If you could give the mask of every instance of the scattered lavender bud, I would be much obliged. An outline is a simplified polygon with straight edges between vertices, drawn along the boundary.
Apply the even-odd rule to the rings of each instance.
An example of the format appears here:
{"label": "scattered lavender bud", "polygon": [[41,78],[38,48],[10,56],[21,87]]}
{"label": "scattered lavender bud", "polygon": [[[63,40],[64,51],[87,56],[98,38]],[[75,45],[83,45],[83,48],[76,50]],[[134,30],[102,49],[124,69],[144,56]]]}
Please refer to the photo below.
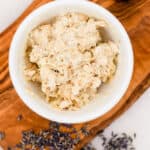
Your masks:
{"label": "scattered lavender bud", "polygon": [[134,136],[135,139],[136,137],[136,133],[135,132],[133,136]]}
{"label": "scattered lavender bud", "polygon": [[[75,137],[71,135],[77,134],[78,135],[78,132],[82,132],[86,133],[87,132],[85,128],[80,131],[76,131],[76,130],[72,125],[64,124],[60,124],[56,122],[50,122],[49,127],[48,129],[42,129],[38,132],[36,134],[36,132],[32,130],[24,131],[22,133],[22,138],[20,142],[20,143],[17,144],[15,148],[18,149],[26,149],[24,150],[31,149],[37,149],[42,150],[46,149],[57,150],[73,150],[76,144],[78,144],[80,140],[80,138],[81,137],[77,136]],[[64,131],[64,132],[60,130],[60,126],[63,126],[69,129],[69,131],[67,132]]]}
{"label": "scattered lavender bud", "polygon": [[[103,132],[99,132],[101,133],[98,133],[98,135],[102,141],[102,144],[103,150],[136,150],[134,146],[133,145],[133,140],[136,136],[135,132],[133,136],[134,137],[132,137],[126,133],[116,134],[118,133],[111,132],[111,136],[112,137],[108,138],[103,134]],[[93,144],[89,144],[87,145],[82,149],[85,150],[93,150],[94,148],[95,147],[91,145]]]}

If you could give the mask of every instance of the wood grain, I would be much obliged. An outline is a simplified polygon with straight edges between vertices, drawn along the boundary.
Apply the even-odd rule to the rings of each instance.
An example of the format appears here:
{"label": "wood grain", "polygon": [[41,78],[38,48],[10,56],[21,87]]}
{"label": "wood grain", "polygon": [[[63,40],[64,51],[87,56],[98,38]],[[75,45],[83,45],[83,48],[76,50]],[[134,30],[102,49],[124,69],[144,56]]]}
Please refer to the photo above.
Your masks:
{"label": "wood grain", "polygon": [[[75,149],[79,149],[86,143],[100,130],[106,127],[114,120],[118,117],[130,107],[144,91],[146,89],[150,86],[150,50],[149,46],[150,42],[150,0],[122,0],[117,1],[113,0],[93,0],[94,3],[100,4],[111,11],[122,23],[126,29],[130,37],[133,46],[135,59],[134,72],[132,80],[127,92],[117,105],[109,112],[103,116],[93,121],[82,124],[75,124],[74,127],[78,130],[82,127],[86,125],[90,132],[90,136],[82,136],[79,144]],[[29,129],[33,129],[36,130],[48,127],[49,121],[39,116],[33,112],[25,106],[16,93],[13,87],[9,76],[8,63],[8,55],[10,43],[12,39],[13,35],[16,30],[18,26],[27,15],[36,8],[50,1],[51,0],[35,0],[30,6],[10,27],[0,34],[0,131],[5,131],[6,137],[4,140],[0,141],[0,145],[2,145],[5,149],[9,146],[13,146],[20,140],[21,136],[21,131]],[[18,113],[23,115],[23,120],[19,122],[17,120]]]}

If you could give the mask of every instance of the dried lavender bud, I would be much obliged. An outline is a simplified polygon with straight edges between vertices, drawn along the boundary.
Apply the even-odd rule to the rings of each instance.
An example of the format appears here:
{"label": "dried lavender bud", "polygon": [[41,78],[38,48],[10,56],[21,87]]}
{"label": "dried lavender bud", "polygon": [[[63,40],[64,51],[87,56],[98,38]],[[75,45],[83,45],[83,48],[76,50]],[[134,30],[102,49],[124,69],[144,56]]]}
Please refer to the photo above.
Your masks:
{"label": "dried lavender bud", "polygon": [[136,133],[135,132],[133,136],[134,136],[135,139],[136,137]]}
{"label": "dried lavender bud", "polygon": [[0,132],[0,140],[3,140],[5,137],[5,133],[1,131]]}
{"label": "dried lavender bud", "polygon": [[86,127],[82,127],[81,130],[82,133],[86,136],[90,135],[89,134],[89,132]]}
{"label": "dried lavender bud", "polygon": [[49,126],[50,124],[50,128],[57,130],[59,129],[60,124],[56,122],[50,122]]}
{"label": "dried lavender bud", "polygon": [[22,113],[21,115],[20,113],[17,117],[17,120],[20,121],[23,119]]}
{"label": "dried lavender bud", "polygon": [[[116,134],[112,131],[111,134],[112,137],[116,137],[118,135]],[[123,134],[125,134],[124,132]]]}
{"label": "dried lavender bud", "polygon": [[74,134],[78,132],[76,129],[77,128],[71,128],[70,134]]}
{"label": "dried lavender bud", "polygon": [[97,150],[91,145],[93,144],[88,143],[90,144],[88,144],[83,148],[80,150]]}
{"label": "dried lavender bud", "polygon": [[[59,128],[61,124],[60,124],[56,122],[51,122],[48,129],[45,129],[41,130],[37,133],[36,134],[33,130],[23,131],[22,134],[22,138],[19,144],[16,145],[16,148],[23,149],[37,149],[42,150],[46,149],[57,150],[73,150],[74,146],[80,141],[80,138],[79,137],[73,138],[70,133],[60,131]],[[69,126],[63,125],[70,128],[72,126]],[[71,128],[72,131],[75,128]]]}
{"label": "dried lavender bud", "polygon": [[103,147],[105,145],[107,140],[106,137],[103,136],[102,139],[103,142],[102,143]]}
{"label": "dried lavender bud", "polygon": [[107,140],[107,143],[105,143],[104,148],[104,150],[116,150],[116,149],[120,150],[122,149],[129,150],[134,148],[132,144],[133,140],[133,138],[125,133],[119,134],[114,134],[112,131],[111,138]]}
{"label": "dried lavender bud", "polygon": [[80,139],[79,137],[78,137],[73,140],[73,141],[75,145],[79,143]]}
{"label": "dried lavender bud", "polygon": [[17,143],[19,144],[16,144],[16,148],[22,148],[22,144],[21,143]]}
{"label": "dried lavender bud", "polygon": [[[99,133],[98,134],[98,135],[102,141],[102,146],[104,150],[135,150],[135,147],[133,145],[133,138],[125,133],[117,134],[113,132],[111,132],[111,136],[110,138],[106,138],[104,134],[101,132]],[[93,144],[89,144],[85,146],[82,150],[93,150],[94,148],[95,147],[91,145]],[[133,137],[134,137],[137,135],[134,133]]]}

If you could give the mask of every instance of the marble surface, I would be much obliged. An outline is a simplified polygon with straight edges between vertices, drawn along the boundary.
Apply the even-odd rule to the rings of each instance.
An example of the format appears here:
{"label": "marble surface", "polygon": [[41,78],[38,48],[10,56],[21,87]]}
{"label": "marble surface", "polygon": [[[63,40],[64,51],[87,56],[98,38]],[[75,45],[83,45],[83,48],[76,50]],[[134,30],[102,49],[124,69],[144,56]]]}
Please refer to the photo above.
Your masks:
{"label": "marble surface", "polygon": [[[114,122],[106,129],[105,129],[104,133],[108,138],[113,130],[116,133],[121,133],[125,132],[130,135],[133,135],[133,133],[137,133],[137,136],[133,143],[136,148],[136,150],[150,150],[150,87],[139,99],[131,108],[118,119]],[[28,6],[32,1],[33,0],[0,0],[0,32],[1,32],[13,22]],[[97,150],[104,150],[101,146],[101,141],[98,136],[92,141],[92,143]]]}
{"label": "marble surface", "polygon": [[1,32],[7,27],[16,19],[20,16],[22,12],[26,9],[33,0],[0,0],[0,32]]}
{"label": "marble surface", "polygon": [[[135,133],[136,133],[136,137],[133,143],[136,149],[137,150],[150,150],[150,87],[138,100],[133,106],[118,119],[114,122],[104,131],[104,135],[109,138],[111,134],[112,131],[119,134],[124,132],[131,136]],[[101,146],[101,141],[98,136],[92,142],[92,143],[97,150],[103,150]]]}

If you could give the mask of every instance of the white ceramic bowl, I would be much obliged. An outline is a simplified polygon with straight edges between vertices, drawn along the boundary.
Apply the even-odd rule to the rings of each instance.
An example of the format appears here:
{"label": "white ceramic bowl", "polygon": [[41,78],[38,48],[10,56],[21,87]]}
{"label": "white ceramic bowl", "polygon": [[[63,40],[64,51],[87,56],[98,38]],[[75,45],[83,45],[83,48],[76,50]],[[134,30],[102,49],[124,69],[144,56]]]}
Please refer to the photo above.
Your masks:
{"label": "white ceramic bowl", "polygon": [[[127,89],[132,75],[133,67],[133,54],[131,44],[127,34],[125,30],[119,21],[109,12],[105,9],[91,2],[78,0],[72,1],[62,0],[60,1],[54,1],[42,6],[31,13],[22,23],[15,34],[13,40],[11,44],[9,56],[9,68],[12,81],[15,88],[17,92],[25,104],[31,109],[38,114],[50,120],[67,123],[79,123],[89,121],[101,116],[113,108],[119,101],[124,94]],[[44,22],[48,20],[54,16],[70,11],[79,12],[98,18],[104,19],[108,23],[108,27],[106,31],[107,35],[110,39],[114,41],[118,44],[120,52],[118,66],[116,74],[110,82],[102,87],[100,92],[97,97],[84,107],[77,111],[60,111],[56,110],[46,103],[40,89],[33,84],[26,81],[23,73],[24,63],[24,55],[26,47],[26,41],[28,33],[35,27]]]}

